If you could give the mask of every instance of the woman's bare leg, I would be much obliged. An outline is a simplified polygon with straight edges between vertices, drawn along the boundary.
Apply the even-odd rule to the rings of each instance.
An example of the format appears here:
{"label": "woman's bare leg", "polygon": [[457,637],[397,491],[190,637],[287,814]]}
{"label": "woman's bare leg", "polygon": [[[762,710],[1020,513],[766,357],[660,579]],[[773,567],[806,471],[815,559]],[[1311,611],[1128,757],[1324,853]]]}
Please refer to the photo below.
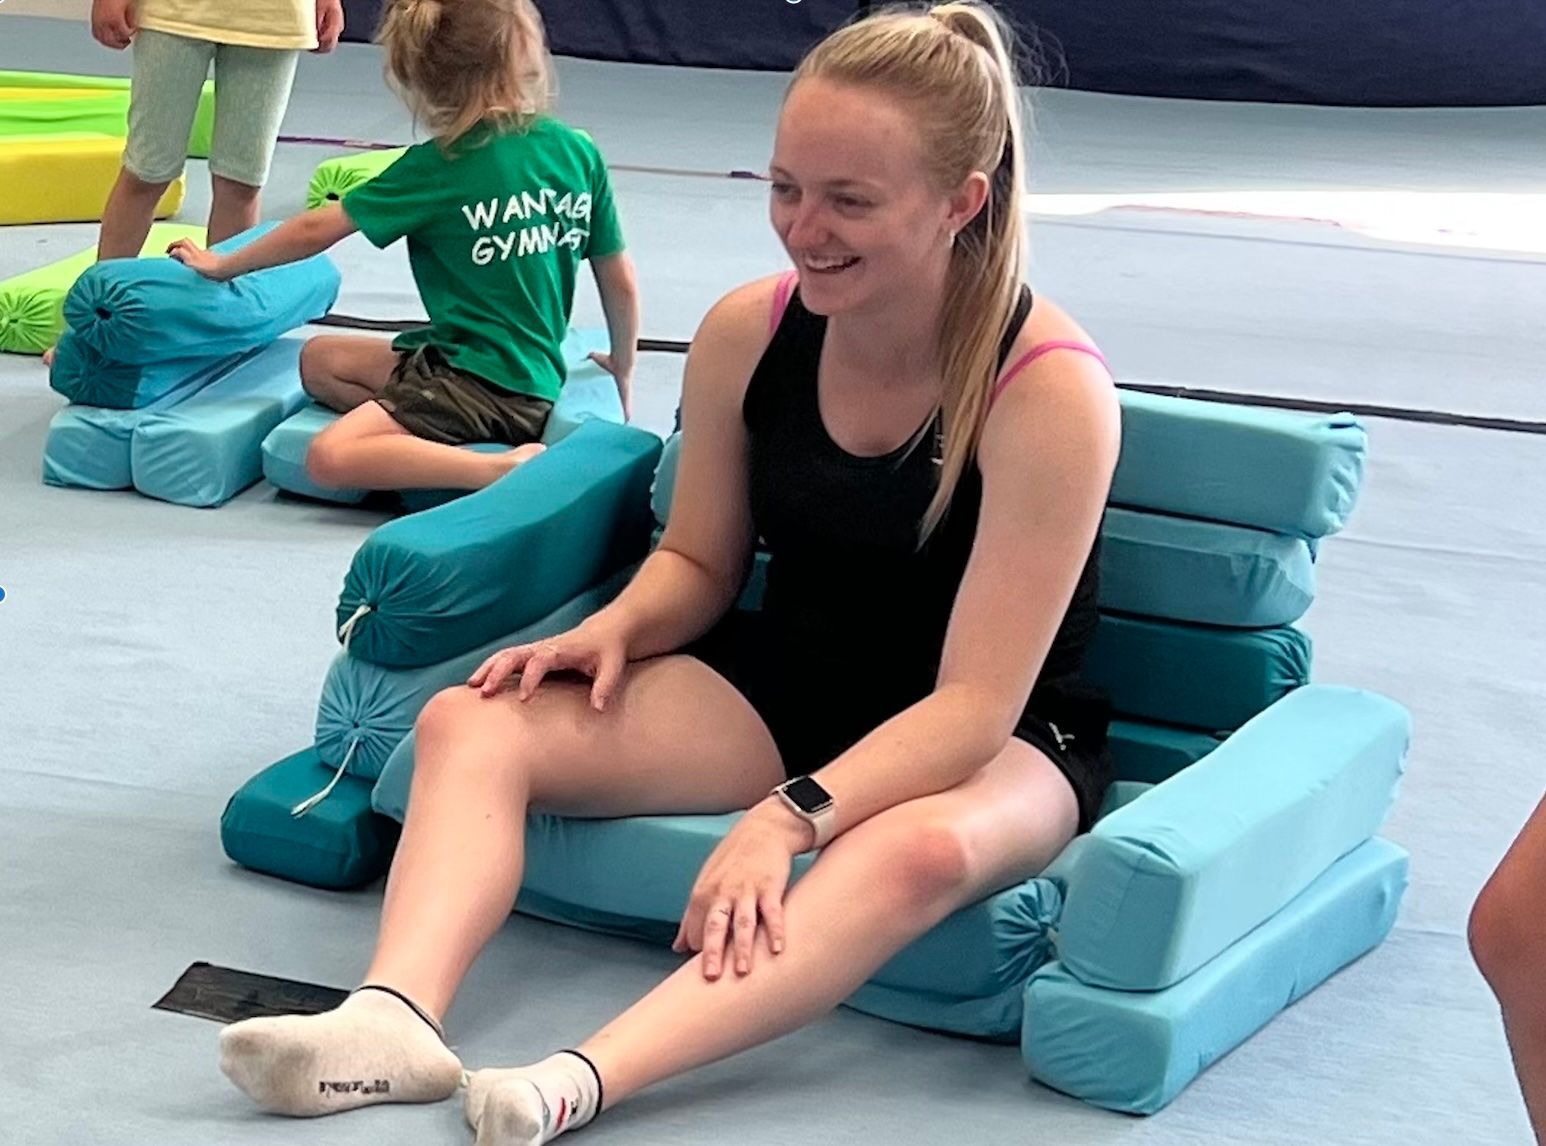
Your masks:
{"label": "woman's bare leg", "polygon": [[591,709],[586,686],[550,681],[524,705],[510,691],[488,699],[464,685],[436,695],[418,720],[415,772],[404,831],[392,868],[377,948],[363,989],[336,1011],[318,1016],[252,1020],[228,1028],[222,1038],[222,1069],[264,1109],[295,1115],[323,1114],[383,1101],[432,1101],[449,1096],[460,1077],[460,1065],[439,1041],[438,1023],[473,958],[508,916],[521,880],[527,806],[574,815],[603,816],[673,812],[720,812],[744,808],[762,798],[783,775],[776,748],[758,716],[729,684],[695,659],[677,656],[634,665],[621,692],[602,714]]}
{"label": "woman's bare leg", "polygon": [[1546,924],[1538,910],[1546,898],[1546,803],[1543,799],[1480,894],[1470,917],[1469,938],[1477,965],[1501,1002],[1504,1025],[1525,1102],[1538,1143],[1546,1141],[1546,973]]}
{"label": "woman's bare leg", "polygon": [[549,681],[524,705],[509,691],[486,701],[470,688],[441,693],[420,717],[409,812],[388,885],[377,952],[366,981],[390,982],[441,1016],[475,955],[508,916],[522,875],[526,807],[564,814],[595,817],[676,813],[717,813],[749,807],[784,779],[776,747],[755,711],[726,681],[692,658],[669,657],[634,667],[618,699],[602,713],[590,708],[588,686]]}
{"label": "woman's bare leg", "polygon": [[[849,831],[830,846],[787,896],[785,949],[776,957],[759,945],[751,972],[706,981],[699,955],[577,1050],[595,1067],[608,1107],[653,1083],[787,1034],[836,1007],[900,949],[958,908],[1037,873],[1061,851],[1076,830],[1077,804],[1067,781],[1046,757],[1024,742],[1013,741],[997,759],[958,789],[898,806]],[[519,1071],[481,1071],[473,1075],[468,1095],[469,1117],[481,1126],[478,1141],[508,1146],[544,1141],[553,1133],[531,1114],[533,1086]]]}

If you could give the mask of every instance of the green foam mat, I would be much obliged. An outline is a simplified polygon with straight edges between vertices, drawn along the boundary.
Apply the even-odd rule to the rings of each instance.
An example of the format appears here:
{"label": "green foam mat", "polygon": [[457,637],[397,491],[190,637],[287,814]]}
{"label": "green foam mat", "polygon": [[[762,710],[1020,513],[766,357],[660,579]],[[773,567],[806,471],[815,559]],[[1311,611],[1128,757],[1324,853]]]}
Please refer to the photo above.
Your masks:
{"label": "green foam mat", "polygon": [[[97,260],[94,247],[69,257],[0,282],[0,352],[39,355],[55,344],[64,332],[63,308],[65,297],[81,274]],[[160,255],[172,241],[184,237],[202,241],[204,228],[180,224],[158,224],[153,226],[142,250],[144,256]]]}

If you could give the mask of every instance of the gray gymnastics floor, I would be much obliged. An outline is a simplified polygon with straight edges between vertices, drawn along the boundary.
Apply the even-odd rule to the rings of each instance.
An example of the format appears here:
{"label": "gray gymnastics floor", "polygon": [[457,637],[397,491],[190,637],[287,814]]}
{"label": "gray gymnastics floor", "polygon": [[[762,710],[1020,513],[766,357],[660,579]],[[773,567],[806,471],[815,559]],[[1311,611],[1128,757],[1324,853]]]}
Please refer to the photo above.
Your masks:
{"label": "gray gymnastics floor", "polygon": [[[332,603],[351,554],[379,516],[281,501],[260,485],[216,512],[193,512],[135,496],[45,489],[36,476],[45,424],[59,405],[35,360],[0,356],[0,874],[0,969],[9,988],[0,1011],[0,1141],[29,1144],[465,1142],[456,1103],[294,1124],[253,1115],[215,1069],[213,1024],[148,1008],[194,959],[342,986],[358,977],[372,936],[379,889],[341,896],[235,870],[220,854],[215,826],[228,792],[259,767],[307,742],[316,692],[332,650]],[[1463,936],[1467,904],[1540,794],[1546,675],[1539,657],[1546,536],[1546,437],[1374,420],[1368,488],[1348,533],[1325,547],[1321,599],[1305,623],[1316,639],[1318,678],[1380,689],[1412,707],[1419,726],[1409,774],[1386,834],[1413,852],[1412,885],[1392,938],[1211,1069],[1167,1111],[1143,1121],[1101,1112],[1028,1083],[1013,1050],[928,1035],[843,1011],[788,1040],[646,1095],[585,1131],[594,1142],[796,1142],[1295,1143],[1507,1144],[1529,1140],[1493,1005],[1468,959]],[[1540,419],[1545,269],[1526,241],[1481,249],[1378,240],[1324,223],[1132,209],[1035,221],[1036,283],[1086,320],[1126,379]],[[1047,194],[1239,189],[1537,193],[1546,111],[1374,113],[1188,104],[1051,93],[1042,100],[1038,187]],[[646,335],[684,339],[712,298],[731,283],[780,265],[757,186],[694,174],[763,164],[781,79],[567,62],[561,70],[566,114],[590,127],[618,167],[674,168],[679,174],[619,170],[619,195],[646,287]],[[495,940],[450,1017],[454,1039],[470,1064],[521,1062],[586,1033],[670,968],[670,953],[514,918]],[[350,46],[331,59],[305,60],[287,133],[405,141],[410,127],[380,86],[374,50]],[[77,24],[0,15],[0,66],[108,72],[127,62],[93,47]],[[351,313],[403,318],[415,306],[401,258],[353,248],[343,254]],[[93,227],[0,229],[0,277],[89,245]],[[267,207],[287,214],[325,148],[283,147]],[[645,366],[643,422],[667,425],[680,360],[660,354]],[[207,201],[196,164],[186,215],[195,219]]]}

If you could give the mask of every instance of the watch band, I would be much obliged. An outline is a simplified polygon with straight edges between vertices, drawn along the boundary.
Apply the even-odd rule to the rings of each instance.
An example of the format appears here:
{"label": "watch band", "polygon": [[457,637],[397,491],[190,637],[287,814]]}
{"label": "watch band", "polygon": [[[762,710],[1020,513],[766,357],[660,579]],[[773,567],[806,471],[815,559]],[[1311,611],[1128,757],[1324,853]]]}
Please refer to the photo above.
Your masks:
{"label": "watch band", "polygon": [[814,833],[813,849],[821,849],[831,842],[836,830],[837,822],[836,806],[830,803],[827,807],[811,815],[801,815],[812,825]]}

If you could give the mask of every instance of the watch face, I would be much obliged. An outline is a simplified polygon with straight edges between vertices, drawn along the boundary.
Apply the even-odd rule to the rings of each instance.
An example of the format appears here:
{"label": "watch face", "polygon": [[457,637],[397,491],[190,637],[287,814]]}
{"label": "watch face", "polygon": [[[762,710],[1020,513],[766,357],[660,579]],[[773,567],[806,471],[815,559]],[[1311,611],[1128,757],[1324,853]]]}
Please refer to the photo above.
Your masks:
{"label": "watch face", "polygon": [[807,776],[794,779],[785,786],[784,791],[790,800],[803,812],[809,815],[814,815],[832,804],[832,797],[819,783]]}

